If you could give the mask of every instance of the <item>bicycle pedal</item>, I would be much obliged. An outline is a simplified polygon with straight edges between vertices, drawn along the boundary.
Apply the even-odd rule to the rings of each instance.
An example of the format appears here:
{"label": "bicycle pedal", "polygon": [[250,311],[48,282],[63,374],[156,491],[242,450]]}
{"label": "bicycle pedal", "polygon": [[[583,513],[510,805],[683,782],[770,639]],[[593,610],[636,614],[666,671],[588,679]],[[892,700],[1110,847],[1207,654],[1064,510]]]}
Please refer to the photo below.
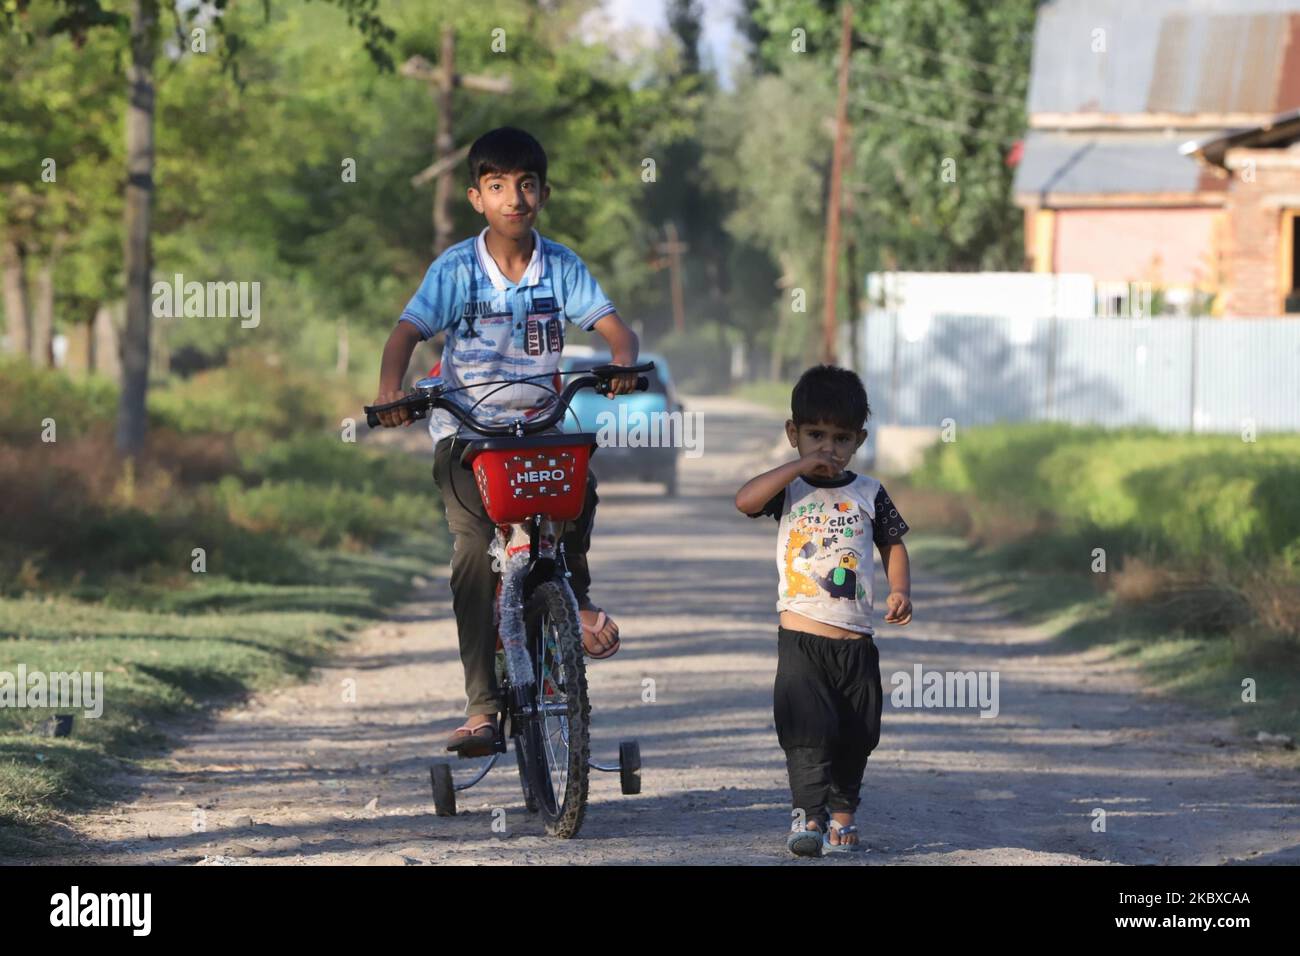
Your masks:
{"label": "bicycle pedal", "polygon": [[467,753],[463,751],[457,751],[457,756],[462,760],[471,760],[482,759],[490,757],[495,753],[502,753],[506,751],[504,745],[494,745],[493,749],[488,751]]}

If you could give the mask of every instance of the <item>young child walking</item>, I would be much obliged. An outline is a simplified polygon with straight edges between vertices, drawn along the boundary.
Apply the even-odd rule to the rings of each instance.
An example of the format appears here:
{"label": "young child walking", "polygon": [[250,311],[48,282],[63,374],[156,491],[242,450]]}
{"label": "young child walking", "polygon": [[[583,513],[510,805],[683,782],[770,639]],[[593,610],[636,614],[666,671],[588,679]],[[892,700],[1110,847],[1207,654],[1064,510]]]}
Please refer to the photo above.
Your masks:
{"label": "young child walking", "polygon": [[871,413],[865,388],[854,371],[822,364],[806,371],[794,386],[786,435],[800,457],[751,479],[735,495],[736,508],[752,517],[768,514],[779,522],[776,557],[779,571],[778,664],[774,687],[775,726],[786,760],[795,814],[786,848],[798,856],[860,851],[855,815],[867,759],[879,740],[883,695],[873,625],[873,545],[878,549],[889,584],[884,622],[905,626],[911,619],[909,561],[902,537],[908,528],[879,480],[845,469],[868,434],[864,426]]}

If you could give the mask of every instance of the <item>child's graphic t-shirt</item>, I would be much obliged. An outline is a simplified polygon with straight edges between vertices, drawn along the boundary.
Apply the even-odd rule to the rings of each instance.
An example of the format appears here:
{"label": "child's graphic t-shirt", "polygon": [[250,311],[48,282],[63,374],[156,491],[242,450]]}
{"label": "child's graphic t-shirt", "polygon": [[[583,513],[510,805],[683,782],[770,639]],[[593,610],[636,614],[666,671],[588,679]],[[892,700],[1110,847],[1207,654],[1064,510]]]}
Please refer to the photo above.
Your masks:
{"label": "child's graphic t-shirt", "polygon": [[779,521],[776,556],[780,575],[777,609],[791,611],[823,623],[873,635],[873,544],[881,546],[897,542],[909,529],[878,479],[849,472],[834,480],[799,476],[769,500],[761,511],[751,516],[770,515]]}
{"label": "child's graphic t-shirt", "polygon": [[[439,373],[460,405],[488,424],[508,424],[515,418],[530,419],[552,407],[566,323],[587,331],[616,309],[574,251],[533,231],[533,255],[518,284],[505,277],[485,247],[486,227],[478,236],[450,246],[431,264],[421,285],[398,320],[413,323],[425,340],[444,330],[448,331]],[[470,433],[451,413],[438,408],[429,415],[429,431],[435,444],[446,435]],[[516,384],[488,384],[505,380]]]}

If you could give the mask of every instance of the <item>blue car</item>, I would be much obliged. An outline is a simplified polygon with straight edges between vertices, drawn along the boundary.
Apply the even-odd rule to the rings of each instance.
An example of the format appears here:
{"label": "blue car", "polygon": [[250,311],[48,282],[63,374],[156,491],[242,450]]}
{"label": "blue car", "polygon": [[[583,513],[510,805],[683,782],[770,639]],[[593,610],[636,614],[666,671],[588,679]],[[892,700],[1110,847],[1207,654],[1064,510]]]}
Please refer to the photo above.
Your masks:
{"label": "blue car", "polygon": [[[579,392],[573,400],[563,428],[569,432],[596,432],[602,444],[593,458],[593,468],[600,481],[623,480],[663,483],[669,496],[678,494],[678,460],[681,450],[680,421],[684,408],[676,396],[667,362],[658,354],[641,352],[637,363],[653,362],[656,369],[644,374],[649,381],[649,389],[609,398],[590,390]],[[612,362],[609,353],[567,348],[559,366],[563,372],[580,371]]]}

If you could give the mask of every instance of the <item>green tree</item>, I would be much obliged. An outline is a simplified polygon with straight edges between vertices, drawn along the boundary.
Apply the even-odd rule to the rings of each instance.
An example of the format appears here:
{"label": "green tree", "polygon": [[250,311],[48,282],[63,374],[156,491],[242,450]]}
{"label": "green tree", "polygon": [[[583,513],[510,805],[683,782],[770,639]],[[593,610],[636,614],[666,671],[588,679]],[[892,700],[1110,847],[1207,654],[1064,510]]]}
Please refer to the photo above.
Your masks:
{"label": "green tree", "polygon": [[778,270],[774,278],[758,287],[748,286],[756,295],[745,312],[747,320],[760,323],[752,332],[767,348],[772,358],[771,374],[777,375],[784,359],[802,356],[813,346],[819,298],[819,267],[831,139],[827,122],[834,104],[831,80],[818,64],[802,59],[786,66],[782,72],[738,79],[737,86],[744,94],[718,100],[704,129],[710,149],[702,164],[710,179],[724,195],[729,212],[722,222],[739,248],[752,247],[763,251]]}
{"label": "green tree", "polygon": [[[162,35],[159,20],[163,8],[159,0],[122,0],[126,12],[100,0],[61,0],[64,13],[46,29],[47,35],[67,34],[80,45],[91,31],[105,27],[125,34],[127,54],[126,183],[124,206],[126,325],[122,346],[123,379],[117,425],[117,447],[130,456],[139,452],[146,432],[146,397],[148,386],[151,313],[150,297],[152,266],[151,232],[154,209],[154,123],[156,90],[154,68]],[[378,66],[392,68],[384,45],[393,38],[390,30],[375,14],[376,0],[332,0],[360,30],[368,51]],[[226,30],[224,15],[231,5],[230,0],[214,0],[215,26],[226,42],[219,47],[223,62],[238,78],[236,57],[241,43],[240,35]],[[1,16],[7,28],[16,29],[30,42],[29,0],[6,0]],[[186,36],[181,17],[192,23],[202,14],[202,7],[171,7],[182,52]],[[262,7],[269,12],[269,0],[264,0]]]}
{"label": "green tree", "polygon": [[[91,303],[78,295],[94,295],[104,279],[81,254],[80,235],[102,238],[101,226],[119,211],[115,140],[104,135],[120,121],[120,90],[108,37],[90,38],[79,51],[67,36],[39,44],[26,44],[20,34],[0,33],[0,243],[3,247],[5,306],[9,350],[42,365],[49,364],[54,315],[66,307],[83,320]],[[59,11],[46,7],[30,14],[45,29],[54,23]]]}
{"label": "green tree", "polygon": [[[923,5],[902,0],[877,0],[870,4],[854,4],[849,103],[850,160],[846,171],[842,287],[833,294],[853,305],[865,272],[879,269],[956,270],[1020,268],[1022,261],[1021,217],[1012,200],[1013,169],[1005,161],[1013,144],[1022,134],[1036,0],[934,0]],[[781,103],[773,86],[763,92],[782,123],[825,124],[834,113],[833,79],[838,62],[839,0],[751,0],[756,60],[787,86]],[[770,252],[800,275],[809,274],[814,256],[820,261],[821,238],[808,205],[815,196],[824,219],[828,189],[814,190],[809,169],[829,167],[830,139],[809,130],[805,139],[781,139],[780,160],[765,162],[756,145],[773,133],[770,124],[742,135],[755,144],[748,152],[768,174],[748,195],[777,222],[791,227],[786,237],[771,236]],[[732,218],[732,228],[763,229],[752,215]],[[799,215],[782,215],[781,208],[801,210]],[[816,288],[818,272],[807,280]]]}

